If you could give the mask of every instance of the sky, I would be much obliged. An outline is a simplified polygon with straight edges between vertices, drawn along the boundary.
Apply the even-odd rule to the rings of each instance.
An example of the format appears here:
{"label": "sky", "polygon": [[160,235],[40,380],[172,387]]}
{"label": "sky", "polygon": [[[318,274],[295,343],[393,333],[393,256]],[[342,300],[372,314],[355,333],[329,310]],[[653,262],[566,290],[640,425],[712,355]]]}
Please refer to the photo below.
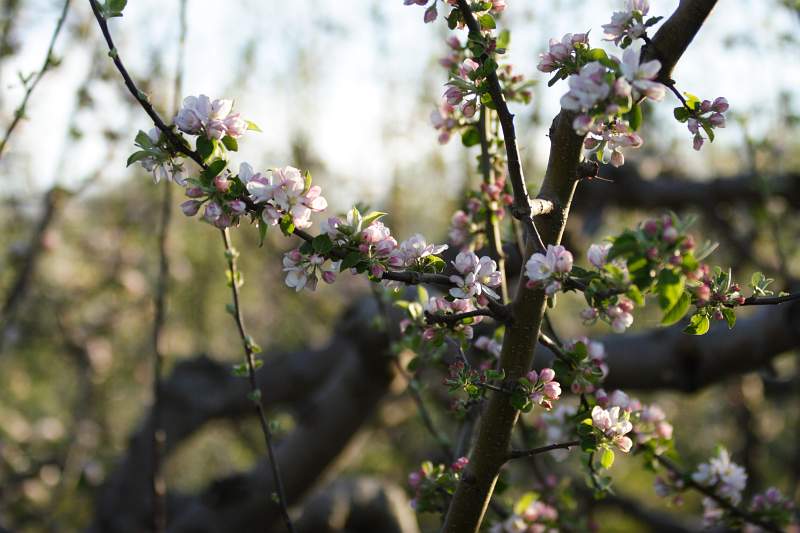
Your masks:
{"label": "sky", "polygon": [[[242,141],[238,158],[265,167],[291,164],[290,142],[300,131],[307,137],[335,187],[327,187],[334,204],[351,202],[358,198],[379,202],[397,172],[430,171],[430,158],[443,161],[442,179],[457,183],[463,159],[461,143],[439,146],[427,118],[442,94],[446,74],[435,62],[445,51],[446,26],[441,19],[432,25],[422,23],[423,8],[403,5],[402,0],[243,0],[237,1],[189,0],[184,93],[233,98],[245,117],[258,123],[264,132]],[[751,122],[756,132],[764,131],[775,118],[776,94],[785,90],[797,98],[800,61],[797,43],[787,43],[783,35],[797,32],[800,18],[766,0],[723,0],[674,72],[679,87],[706,99],[726,95],[734,111],[759,112]],[[71,186],[103,158],[99,132],[104,126],[129,127],[131,142],[137,130],[150,128],[144,113],[127,111],[119,90],[101,82],[90,87],[98,111],[78,121],[87,134],[82,143],[67,142],[64,137],[75,92],[93,61],[111,61],[95,48],[62,41],[56,50],[64,63],[44,77],[28,108],[29,119],[18,131],[0,167],[0,174],[25,176],[13,181],[30,194],[57,182]],[[540,82],[533,106],[545,117],[555,116],[565,83],[546,89],[547,78],[535,68],[549,38],[589,29],[593,45],[602,44],[602,26],[623,0],[510,0],[499,26],[512,28],[512,42],[508,58],[518,71]],[[138,0],[130,2],[123,17],[110,23],[121,56],[135,77],[148,77],[156,58],[163,64],[163,74],[149,90],[155,99],[170,102],[177,45],[178,0]],[[6,124],[23,94],[16,73],[34,71],[41,63],[62,1],[58,0],[27,0],[23,11],[20,53],[0,65],[0,119]],[[701,175],[708,166],[709,153],[692,153],[690,134],[674,121],[663,128],[663,138],[644,141],[667,144],[678,140],[685,163]],[[548,148],[545,126],[534,126],[528,119],[532,110],[517,106],[521,148],[544,160]],[[107,183],[115,183],[128,175],[123,165],[128,153],[118,153],[109,165]],[[87,1],[74,0],[68,24],[89,23]],[[669,16],[678,0],[651,0],[651,14]],[[730,127],[718,137],[720,146],[740,144],[741,133]],[[668,117],[676,103],[669,95],[656,112]],[[99,47],[99,31],[94,24],[86,27]],[[252,57],[252,66],[242,67],[242,57]]]}

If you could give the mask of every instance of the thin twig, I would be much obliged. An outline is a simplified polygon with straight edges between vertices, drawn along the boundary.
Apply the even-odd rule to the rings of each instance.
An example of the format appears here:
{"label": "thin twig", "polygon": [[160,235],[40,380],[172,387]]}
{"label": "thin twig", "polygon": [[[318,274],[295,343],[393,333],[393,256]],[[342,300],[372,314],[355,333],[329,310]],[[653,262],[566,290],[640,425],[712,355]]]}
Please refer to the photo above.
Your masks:
{"label": "thin twig", "polygon": [[494,312],[489,309],[483,308],[473,310],[461,313],[447,314],[434,314],[427,311],[425,313],[425,319],[428,324],[445,324],[446,326],[451,328],[463,320],[476,317],[489,317],[501,322],[503,317],[499,316]]}
{"label": "thin twig", "polygon": [[246,332],[239,299],[239,284],[240,276],[238,272],[236,259],[238,252],[231,246],[228,228],[220,230],[223,239],[230,277],[230,283],[233,300],[233,314],[245,353],[250,389],[250,398],[256,409],[267,448],[273,478],[277,491],[277,499],[281,510],[281,514],[287,529],[290,533],[294,533],[294,527],[288,512],[288,508],[279,466],[276,460],[272,439],[272,434],[264,410],[259,389],[256,378],[256,360],[252,340]]}
{"label": "thin twig", "polygon": [[182,153],[190,158],[203,168],[208,168],[199,153],[189,148],[184,140],[176,134],[174,130],[167,125],[155,110],[149,100],[148,96],[138,88],[122,62],[121,58],[112,38],[106,21],[100,10],[96,0],[88,0],[109,49],[109,53],[117,69],[123,78],[125,84],[129,91],[152,120],[154,124],[164,134],[176,153]]}
{"label": "thin twig", "polygon": [[[499,219],[494,213],[490,205],[491,201],[486,201],[486,217],[485,230],[488,241],[490,256],[497,262],[498,270],[501,275],[501,297],[503,303],[509,302],[509,298],[507,278],[505,268],[505,255],[503,251]],[[491,131],[491,111],[485,106],[481,106],[478,129],[480,138],[481,155],[480,160],[480,167],[484,184],[489,185],[493,184],[492,175],[492,164],[490,151]]]}
{"label": "thin twig", "polygon": [[[525,228],[527,235],[542,251],[546,248],[533,220],[533,212],[525,181],[517,144],[515,128],[513,120],[514,116],[508,109],[497,74],[493,70],[487,74],[488,91],[495,106],[503,133],[506,148],[509,176],[513,191],[514,201],[511,211],[513,216],[521,221]],[[458,0],[458,6],[465,22],[471,33],[478,37],[481,35],[481,30],[466,0]],[[489,56],[485,54],[476,59],[482,66]]]}
{"label": "thin twig", "polygon": [[2,158],[3,153],[12,133],[24,116],[28,101],[32,93],[46,72],[49,70],[53,63],[53,53],[56,41],[61,31],[70,6],[71,0],[66,0],[63,7],[50,41],[43,65],[34,77],[31,83],[27,87],[22,102],[15,111],[13,120],[9,125],[2,140],[0,140],[0,158]]}
{"label": "thin twig", "polygon": [[580,444],[579,440],[572,441],[561,443],[557,443],[535,448],[524,450],[512,450],[509,454],[508,459],[511,460],[530,457],[540,454],[559,449],[569,449]]}
{"label": "thin twig", "polygon": [[800,293],[791,294],[780,296],[763,297],[755,296],[751,296],[745,299],[743,306],[766,305],[775,305],[793,301],[800,300]]}

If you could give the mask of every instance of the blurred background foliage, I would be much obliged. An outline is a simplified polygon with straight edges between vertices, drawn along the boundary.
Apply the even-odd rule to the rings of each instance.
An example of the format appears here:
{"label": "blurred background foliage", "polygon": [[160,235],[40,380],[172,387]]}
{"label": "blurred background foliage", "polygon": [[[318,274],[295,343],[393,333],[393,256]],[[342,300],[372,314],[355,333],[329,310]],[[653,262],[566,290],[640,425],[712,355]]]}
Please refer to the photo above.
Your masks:
{"label": "blurred background foliage", "polygon": [[[74,1],[53,59],[0,163],[0,302],[5,305],[0,335],[0,526],[17,531],[74,531],[90,524],[94,499],[151,404],[153,298],[158,268],[156,236],[162,190],[139,167],[123,168],[137,129],[147,127],[143,114],[133,105],[104,52],[86,2]],[[362,200],[390,213],[387,223],[400,238],[419,230],[437,242],[445,241],[449,217],[465,189],[477,183],[474,150],[438,145],[426,118],[441,93],[444,74],[434,60],[444,52],[443,27],[422,26],[421,11],[384,0],[360,3],[251,1],[230,3],[190,0],[185,91],[237,98],[237,108],[266,131],[243,142],[242,158],[259,165],[288,164],[311,171],[336,211]],[[715,144],[693,153],[689,134],[669,121],[670,105],[646,110],[645,146],[628,159],[644,180],[665,176],[695,180],[746,174],[763,183],[763,195],[735,205],[696,205],[685,211],[700,216],[694,234],[722,243],[714,263],[732,266],[743,280],[759,268],[787,288],[800,270],[797,248],[800,220],[788,199],[770,194],[770,178],[800,172],[798,124],[798,4],[794,2],[729,1],[719,7],[676,73],[680,86],[704,97],[727,96],[736,114]],[[756,488],[775,485],[798,498],[800,421],[798,353],[787,353],[759,373],[732,378],[694,394],[656,393],[641,398],[660,402],[674,423],[680,448],[691,462],[706,458],[718,441],[726,444],[747,467]],[[239,341],[225,307],[229,299],[222,248],[215,229],[176,213],[169,231],[170,287],[165,335],[166,375],[176,362],[204,354],[231,365],[240,359]],[[314,293],[295,294],[284,286],[279,257],[292,243],[273,231],[260,249],[256,228],[243,227],[233,232],[244,276],[243,306],[249,330],[266,351],[324,346],[347,305],[370,290],[365,281],[347,275]],[[334,476],[370,474],[399,483],[436,449],[400,379],[334,469]],[[215,420],[184,442],[166,463],[166,478],[169,488],[194,492],[224,474],[248,470],[264,452],[255,419]],[[121,54],[160,109],[168,116],[176,52],[176,2],[132,2],[123,19],[113,24]],[[51,0],[4,0],[0,5],[0,120],[9,124],[25,88],[19,78],[38,68],[62,3]],[[512,57],[529,77],[543,81],[533,67],[548,38],[593,23],[595,41],[613,3],[513,1],[502,21],[514,30]],[[529,109],[517,109],[527,172],[534,191],[546,161],[546,131],[563,87],[549,90],[540,82]],[[572,217],[567,238],[579,257],[588,244],[659,211],[605,209],[599,204]],[[612,470],[620,494],[634,495],[649,507],[666,508],[652,490],[653,477],[633,459],[623,459]],[[553,318],[565,338],[590,333],[575,318],[580,298],[569,294]],[[446,414],[447,396],[433,375],[423,393],[445,433],[457,430]],[[603,507],[594,515],[602,531],[641,531],[641,526],[615,507]],[[515,486],[499,497],[508,501],[529,487],[532,472],[522,469],[505,479]],[[668,508],[669,513],[698,515],[699,501],[690,497],[684,506]],[[292,411],[271,413],[281,424],[279,436],[293,427]],[[658,318],[645,312],[637,316],[637,328],[655,327]],[[675,2],[653,1],[654,11],[666,15]],[[437,520],[422,516],[423,527],[434,531]],[[21,275],[29,277],[18,294]]]}

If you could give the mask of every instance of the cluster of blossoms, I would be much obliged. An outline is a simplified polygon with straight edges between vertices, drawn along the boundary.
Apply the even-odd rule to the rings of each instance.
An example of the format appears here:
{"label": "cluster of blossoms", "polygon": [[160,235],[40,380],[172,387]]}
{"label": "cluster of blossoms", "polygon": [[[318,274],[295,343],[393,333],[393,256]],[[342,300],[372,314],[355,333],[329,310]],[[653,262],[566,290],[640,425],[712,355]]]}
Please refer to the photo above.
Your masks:
{"label": "cluster of blossoms", "polygon": [[634,305],[644,305],[643,293],[653,292],[659,295],[659,304],[665,313],[664,325],[676,322],[687,312],[690,302],[689,296],[684,294],[685,281],[696,275],[699,265],[693,253],[695,246],[694,239],[684,231],[689,226],[669,214],[659,218],[646,220],[635,230],[627,230],[614,239],[612,243],[592,244],[586,255],[596,271],[586,272],[583,281],[587,286],[583,293],[590,306],[580,314],[586,324],[601,320],[609,323],[615,332],[623,332],[632,325]]}
{"label": "cluster of blossoms", "polygon": [[749,509],[751,513],[755,514],[772,523],[787,526],[791,524],[797,525],[796,504],[786,497],[775,487],[771,487],[762,493],[753,496]]}
{"label": "cluster of blossoms", "polygon": [[182,163],[173,157],[165,139],[159,129],[153,127],[146,134],[140,130],[135,140],[135,144],[140,149],[130,156],[127,163],[128,166],[138,161],[145,170],[153,174],[154,182],[158,183],[161,179],[168,180],[172,179],[177,185],[184,186],[187,175]]}
{"label": "cluster of blossoms", "polygon": [[633,430],[633,426],[629,419],[631,414],[617,405],[606,410],[597,404],[591,411],[591,426],[596,430],[596,434],[599,438],[599,445],[607,447],[610,443],[623,452],[628,454],[633,444],[632,440],[626,435]]}
{"label": "cluster of blossoms", "polygon": [[[486,3],[488,8],[483,11],[490,13],[498,14],[503,12],[507,6],[506,0],[490,0]],[[435,21],[438,17],[437,0],[434,0],[426,9],[423,16],[424,23],[430,23]],[[404,5],[410,5],[427,6],[430,0],[404,0]],[[453,7],[457,7],[457,0],[445,0],[447,4]],[[452,12],[448,19],[449,20],[453,17]],[[457,13],[457,9],[453,11]]]}
{"label": "cluster of blossoms", "polygon": [[515,505],[513,513],[506,519],[493,525],[489,533],[555,533],[559,532],[558,523],[559,514],[555,507],[540,500],[536,494],[530,493]]}
{"label": "cluster of blossoms", "polygon": [[574,394],[591,393],[595,391],[598,385],[607,376],[609,369],[605,361],[606,355],[604,345],[600,342],[590,340],[584,336],[566,343],[564,349],[571,366],[562,372],[557,368],[560,376],[570,376],[564,382]]}
{"label": "cluster of blossoms", "polygon": [[525,273],[529,280],[526,285],[530,288],[540,286],[544,287],[545,292],[549,297],[562,289],[564,280],[567,279],[573,265],[573,256],[563,245],[548,245],[545,254],[537,253],[532,254],[525,266]]}
{"label": "cluster of blossoms", "polygon": [[496,175],[492,183],[481,183],[480,192],[471,191],[468,196],[463,209],[459,209],[452,215],[449,236],[454,245],[461,246],[465,248],[469,247],[480,248],[483,242],[476,237],[484,234],[486,221],[492,217],[502,221],[505,215],[506,207],[513,203],[513,196],[506,191],[506,180],[504,175]]}
{"label": "cluster of blossoms", "polygon": [[713,487],[717,495],[736,505],[740,504],[742,492],[745,488],[747,480],[747,473],[741,466],[732,462],[729,453],[724,448],[720,448],[717,457],[713,457],[706,463],[702,463],[692,475],[692,481],[706,487]]}
{"label": "cluster of blossoms", "polygon": [[565,69],[565,72],[577,71],[578,67],[585,52],[589,50],[588,33],[566,33],[560,41],[551,37],[549,44],[549,51],[539,54],[540,63],[536,66],[541,72],[548,73]]}
{"label": "cluster of blossoms", "polygon": [[520,379],[520,383],[528,394],[530,400],[534,405],[538,405],[547,410],[553,409],[552,401],[558,400],[561,394],[561,387],[559,382],[555,381],[555,371],[550,368],[545,368],[537,373],[534,369],[528,372],[525,377]]}
{"label": "cluster of blossoms", "polygon": [[409,474],[408,481],[410,487],[414,493],[414,497],[410,502],[412,507],[418,512],[443,512],[447,507],[448,502],[462,476],[462,472],[470,462],[467,457],[461,457],[455,461],[448,467],[442,464],[434,465],[428,461],[422,463],[419,469]]}
{"label": "cluster of blossoms", "polygon": [[298,292],[305,288],[315,290],[318,281],[321,277],[327,284],[332,284],[335,280],[341,264],[341,260],[326,264],[326,259],[322,255],[315,253],[308,255],[304,255],[298,248],[284,254],[283,261],[283,269],[287,274],[285,280],[286,285]]}
{"label": "cluster of blossoms", "polygon": [[249,124],[237,113],[232,112],[233,100],[219,99],[212,100],[206,95],[199,96],[189,96],[185,98],[179,111],[174,120],[175,125],[183,132],[192,135],[204,135],[209,139],[222,139],[226,136],[235,139],[241,136],[249,128]]}
{"label": "cluster of blossoms", "polygon": [[[481,322],[483,317],[477,316],[464,321],[460,321],[449,326],[440,323],[432,324],[424,324],[422,331],[422,339],[426,341],[432,341],[441,342],[443,337],[453,333],[462,335],[466,339],[472,339],[474,334],[473,325]],[[443,297],[431,297],[423,307],[425,313],[436,316],[444,316],[465,313],[476,309],[471,299],[461,299],[449,300]]]}
{"label": "cluster of blossoms", "polygon": [[705,132],[711,142],[714,138],[714,128],[725,128],[726,122],[724,114],[729,108],[729,104],[726,98],[718,97],[713,102],[708,100],[700,100],[692,95],[688,95],[685,106],[674,108],[674,115],[677,120],[686,124],[689,131],[693,136],[693,146],[694,150],[700,150],[706,139],[701,135],[701,130]]}
{"label": "cluster of blossoms", "polygon": [[[286,215],[290,216],[293,226],[298,229],[304,229],[311,226],[311,212],[320,212],[327,208],[327,201],[321,194],[321,188],[316,185],[312,186],[309,173],[303,176],[299,170],[290,166],[271,170],[269,179],[258,173],[254,173],[252,167],[248,163],[244,163],[240,166],[239,179],[250,194],[250,199],[256,204],[262,206],[261,218],[266,224],[274,226]],[[226,180],[215,179],[215,185],[220,192],[226,192],[230,186]]]}
{"label": "cluster of blossoms", "polygon": [[615,390],[608,396],[603,389],[599,389],[595,394],[598,405],[604,408],[611,406],[618,407],[629,414],[629,419],[632,425],[632,430],[638,444],[643,444],[653,441],[656,446],[659,442],[671,440],[673,432],[673,427],[666,419],[666,415],[661,407],[655,404],[645,405],[635,398],[631,398],[621,390]]}
{"label": "cluster of blossoms", "polygon": [[579,134],[590,134],[585,141],[585,148],[595,155],[599,161],[619,166],[624,163],[623,148],[639,148],[643,141],[633,130],[639,125],[631,126],[626,116],[636,106],[639,99],[646,98],[656,101],[663,99],[665,92],[664,86],[655,80],[661,67],[660,61],[656,60],[640,63],[640,53],[632,48],[624,52],[622,61],[615,57],[606,58],[583,65],[577,73],[568,77],[569,90],[561,99],[562,107],[578,113],[572,125]]}
{"label": "cluster of blossoms", "polygon": [[[355,255],[367,263],[367,269],[374,278],[380,279],[390,266],[401,267],[405,265],[405,257],[399,256],[397,240],[391,235],[390,229],[379,219],[385,214],[380,212],[373,212],[363,216],[358,209],[352,208],[344,218],[338,217],[330,217],[321,223],[321,230],[329,239],[333,246],[348,249],[356,248],[358,251]],[[424,240],[421,236],[415,235],[408,241],[404,242],[404,250],[416,246],[420,248],[428,247],[427,243],[423,246],[419,246]]]}
{"label": "cluster of blossoms", "polygon": [[627,47],[635,40],[646,35],[647,29],[658,22],[662,17],[652,17],[646,21],[645,18],[649,11],[649,0],[627,0],[625,10],[613,13],[611,22],[603,26],[605,40],[612,41],[617,45],[623,48]]}
{"label": "cluster of blossoms", "polygon": [[478,257],[475,253],[468,251],[461,251],[452,263],[459,275],[451,275],[449,279],[456,285],[448,291],[452,297],[459,299],[469,299],[476,298],[479,305],[485,305],[489,302],[487,297],[499,298],[493,289],[502,283],[502,273],[497,270],[497,263],[488,256]]}

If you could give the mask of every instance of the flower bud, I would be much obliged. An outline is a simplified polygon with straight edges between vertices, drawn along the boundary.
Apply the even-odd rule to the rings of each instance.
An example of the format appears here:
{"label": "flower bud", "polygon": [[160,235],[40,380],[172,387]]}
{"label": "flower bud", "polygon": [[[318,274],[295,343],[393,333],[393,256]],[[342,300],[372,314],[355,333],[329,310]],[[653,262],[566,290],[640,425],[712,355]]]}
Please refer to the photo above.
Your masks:
{"label": "flower bud", "polygon": [[187,197],[192,198],[198,198],[204,196],[204,194],[203,190],[199,187],[193,186],[194,187],[190,187],[186,188],[185,193]]}
{"label": "flower bud", "polygon": [[182,203],[180,207],[184,215],[189,216],[193,216],[197,214],[201,205],[201,202],[196,200],[189,200]]}
{"label": "flower bud", "polygon": [[223,193],[228,191],[230,187],[230,183],[226,176],[220,174],[214,178],[213,182],[215,187],[218,191]]}

